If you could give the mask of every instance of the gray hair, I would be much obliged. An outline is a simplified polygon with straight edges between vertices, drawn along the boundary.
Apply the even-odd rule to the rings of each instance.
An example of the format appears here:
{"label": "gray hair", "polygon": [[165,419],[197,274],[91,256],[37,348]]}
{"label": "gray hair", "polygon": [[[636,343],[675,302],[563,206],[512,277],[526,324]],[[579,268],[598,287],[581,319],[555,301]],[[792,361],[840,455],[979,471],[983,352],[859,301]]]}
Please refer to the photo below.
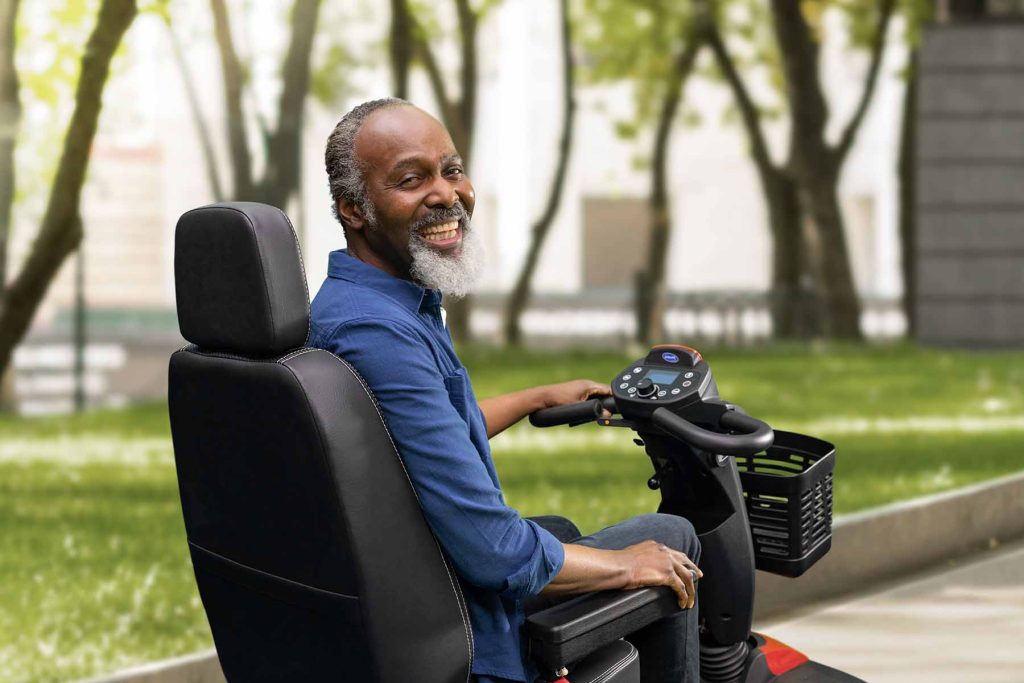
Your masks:
{"label": "gray hair", "polygon": [[400,106],[412,106],[408,101],[398,98],[390,97],[365,102],[357,106],[343,116],[330,135],[325,150],[325,163],[332,200],[332,213],[345,229],[346,227],[337,207],[340,200],[344,199],[358,206],[367,216],[372,218],[372,206],[367,198],[364,174],[364,170],[355,154],[355,143],[358,133],[367,117],[377,110]]}

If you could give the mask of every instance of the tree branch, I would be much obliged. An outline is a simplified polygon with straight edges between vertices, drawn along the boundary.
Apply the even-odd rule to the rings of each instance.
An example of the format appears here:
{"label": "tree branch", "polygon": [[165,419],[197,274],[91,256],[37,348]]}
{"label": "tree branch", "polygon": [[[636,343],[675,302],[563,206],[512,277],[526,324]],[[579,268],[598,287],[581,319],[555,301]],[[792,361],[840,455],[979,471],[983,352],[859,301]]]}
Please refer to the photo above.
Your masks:
{"label": "tree branch", "polygon": [[755,103],[738,71],[719,30],[717,21],[713,16],[709,21],[707,39],[717,63],[732,91],[748,136],[754,161],[763,173],[775,169],[761,125],[761,116]]}
{"label": "tree branch", "polygon": [[834,150],[837,163],[841,164],[852,146],[860,126],[864,118],[876,86],[881,65],[885,50],[887,30],[895,7],[895,0],[878,0],[878,22],[871,48],[871,59],[860,100],[854,113],[844,130]]}
{"label": "tree branch", "polygon": [[242,101],[243,75],[240,61],[232,40],[231,27],[225,0],[210,0],[215,26],[215,35],[219,51],[224,81],[224,96],[227,131],[232,161],[233,178],[232,199],[251,199],[253,186],[251,154],[247,143]]}
{"label": "tree branch", "polygon": [[427,40],[422,34],[422,29],[413,21],[416,51],[427,73],[431,88],[441,110],[445,124],[450,127],[455,124],[451,105],[443,75]]}
{"label": "tree branch", "polygon": [[207,122],[200,105],[193,78],[179,40],[170,21],[166,20],[164,24],[170,39],[173,57],[182,78],[190,111],[197,130],[212,195],[215,201],[223,201],[225,197],[221,183],[209,128]]}

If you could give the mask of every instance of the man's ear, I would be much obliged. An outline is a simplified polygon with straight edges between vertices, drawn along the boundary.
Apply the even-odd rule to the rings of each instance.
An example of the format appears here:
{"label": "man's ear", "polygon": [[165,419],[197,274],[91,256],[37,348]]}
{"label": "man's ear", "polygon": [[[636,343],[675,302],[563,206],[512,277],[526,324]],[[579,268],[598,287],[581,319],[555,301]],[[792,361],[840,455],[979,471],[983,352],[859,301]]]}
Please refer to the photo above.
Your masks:
{"label": "man's ear", "polygon": [[357,204],[343,198],[338,200],[337,206],[339,214],[347,227],[357,230],[362,230],[365,226],[365,218],[361,210]]}

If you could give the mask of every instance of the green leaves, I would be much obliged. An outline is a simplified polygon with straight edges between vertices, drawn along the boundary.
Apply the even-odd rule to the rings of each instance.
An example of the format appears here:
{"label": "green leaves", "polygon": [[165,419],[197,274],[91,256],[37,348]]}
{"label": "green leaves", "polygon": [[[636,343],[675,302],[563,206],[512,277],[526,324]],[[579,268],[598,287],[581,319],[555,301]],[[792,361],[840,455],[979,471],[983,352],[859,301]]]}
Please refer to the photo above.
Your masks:
{"label": "green leaves", "polygon": [[625,81],[632,83],[635,115],[632,121],[615,121],[616,132],[624,139],[635,139],[643,128],[650,125],[657,113],[676,58],[685,47],[692,25],[695,5],[691,2],[672,2],[665,0],[584,0],[582,10],[577,12],[579,44],[583,56],[581,72],[582,80],[591,83],[611,83]]}
{"label": "green leaves", "polygon": [[360,64],[344,42],[331,42],[319,56],[311,74],[310,92],[319,103],[336,109],[348,96],[350,92],[349,81],[349,73]]}

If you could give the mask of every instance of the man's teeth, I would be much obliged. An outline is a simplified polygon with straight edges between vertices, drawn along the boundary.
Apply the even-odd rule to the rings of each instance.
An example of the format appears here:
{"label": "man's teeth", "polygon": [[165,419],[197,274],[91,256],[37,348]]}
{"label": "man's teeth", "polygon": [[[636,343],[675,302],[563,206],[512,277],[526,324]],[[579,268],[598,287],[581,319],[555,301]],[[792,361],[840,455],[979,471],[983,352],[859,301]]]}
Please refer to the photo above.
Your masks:
{"label": "man's teeth", "polygon": [[427,241],[443,241],[452,239],[458,235],[458,221],[451,221],[446,223],[429,226],[420,232]]}

